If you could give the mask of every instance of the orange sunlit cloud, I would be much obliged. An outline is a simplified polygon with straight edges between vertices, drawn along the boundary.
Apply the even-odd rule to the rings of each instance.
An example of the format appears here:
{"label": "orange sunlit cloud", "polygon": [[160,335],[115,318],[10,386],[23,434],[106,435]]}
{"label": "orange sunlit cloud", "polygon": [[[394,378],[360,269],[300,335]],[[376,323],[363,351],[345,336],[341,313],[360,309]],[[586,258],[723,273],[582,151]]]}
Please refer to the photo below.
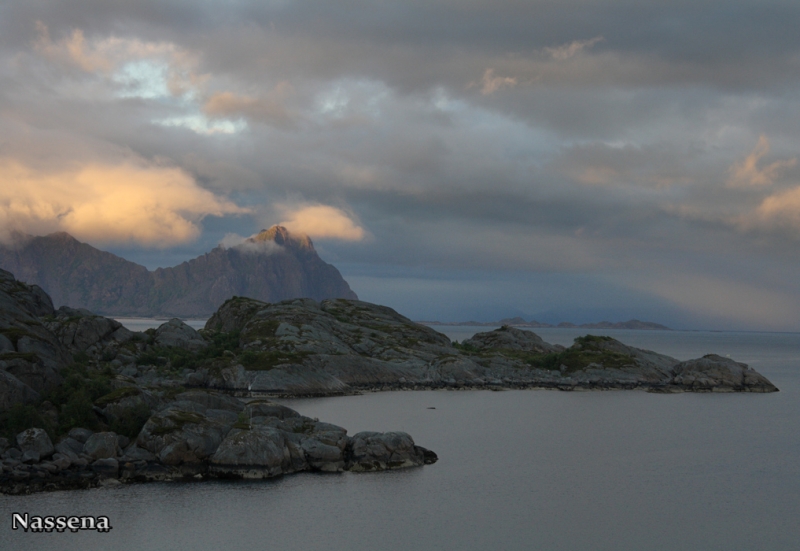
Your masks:
{"label": "orange sunlit cloud", "polygon": [[42,234],[54,231],[66,231],[79,239],[97,243],[136,243],[149,246],[166,247],[198,238],[200,231],[198,223],[203,217],[242,213],[248,211],[198,186],[192,177],[180,169],[150,165],[144,162],[127,161],[116,165],[92,163],[55,172],[38,171],[13,160],[0,159],[0,229],[6,236],[14,230],[35,234]]}
{"label": "orange sunlit cloud", "polygon": [[337,239],[348,241],[359,241],[365,238],[365,231],[343,210],[327,205],[315,204],[317,205],[305,205],[297,207],[279,206],[284,220],[279,223],[293,232],[306,234],[314,238]]}
{"label": "orange sunlit cloud", "polygon": [[783,170],[794,167],[797,161],[795,158],[776,161],[760,168],[758,163],[770,152],[770,144],[765,135],[761,135],[753,151],[743,160],[733,165],[730,170],[730,177],[727,184],[734,187],[755,186],[767,186],[773,184]]}

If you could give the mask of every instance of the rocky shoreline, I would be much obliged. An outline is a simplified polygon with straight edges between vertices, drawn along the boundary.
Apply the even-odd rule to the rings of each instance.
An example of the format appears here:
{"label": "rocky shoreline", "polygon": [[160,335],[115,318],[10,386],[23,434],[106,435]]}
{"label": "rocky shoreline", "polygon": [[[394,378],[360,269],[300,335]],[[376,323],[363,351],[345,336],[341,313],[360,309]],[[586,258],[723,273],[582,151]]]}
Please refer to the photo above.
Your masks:
{"label": "rocky shoreline", "polygon": [[114,320],[65,306],[56,310],[43,289],[17,281],[10,272],[0,271],[0,492],[17,493],[176,478],[269,477],[301,471],[356,471],[393,469],[431,464],[436,454],[416,445],[405,433],[360,433],[349,437],[343,428],[305,417],[264,397],[334,396],[384,390],[469,389],[642,390],[653,392],[776,392],[776,386],[747,365],[714,354],[686,361],[626,345],[610,337],[585,335],[568,348],[547,343],[534,333],[507,326],[456,343],[430,328],[413,322],[389,308],[355,300],[294,299],[272,304],[237,296],[224,303],[199,332],[175,318],[152,330],[133,333]]}
{"label": "rocky shoreline", "polygon": [[83,428],[73,428],[54,445],[46,431],[40,428],[30,428],[19,433],[11,445],[6,438],[0,438],[0,493],[16,495],[36,492],[111,486],[125,483],[176,480],[202,480],[212,478],[266,478],[306,471],[329,472],[368,472],[420,466],[437,462],[436,454],[415,444],[412,438],[404,432],[361,432],[349,437],[345,428],[302,416],[290,408],[262,400],[253,400],[247,403],[225,395],[193,390],[177,395],[175,400],[149,418],[135,441],[110,431],[93,432]]}

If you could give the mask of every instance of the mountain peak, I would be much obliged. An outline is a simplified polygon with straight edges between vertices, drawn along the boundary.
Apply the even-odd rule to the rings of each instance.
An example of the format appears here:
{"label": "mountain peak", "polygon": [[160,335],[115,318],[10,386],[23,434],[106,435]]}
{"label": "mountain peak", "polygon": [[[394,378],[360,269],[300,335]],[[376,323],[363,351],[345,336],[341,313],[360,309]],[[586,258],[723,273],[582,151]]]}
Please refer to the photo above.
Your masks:
{"label": "mountain peak", "polygon": [[263,229],[256,235],[247,240],[251,242],[259,242],[272,241],[279,245],[292,248],[307,249],[314,250],[313,244],[310,238],[304,234],[296,235],[289,232],[287,228],[279,225],[274,225],[268,229]]}

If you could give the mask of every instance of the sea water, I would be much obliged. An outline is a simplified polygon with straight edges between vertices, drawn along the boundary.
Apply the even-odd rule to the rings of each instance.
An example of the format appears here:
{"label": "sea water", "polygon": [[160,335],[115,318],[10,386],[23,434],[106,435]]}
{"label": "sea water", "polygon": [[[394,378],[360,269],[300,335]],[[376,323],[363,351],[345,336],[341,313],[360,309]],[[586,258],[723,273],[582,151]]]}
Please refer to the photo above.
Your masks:
{"label": "sea water", "polygon": [[[800,334],[542,329],[537,331],[546,341],[567,345],[580,333],[607,334],[629,344],[666,353],[682,360],[713,352],[746,362],[773,381],[782,391],[771,394],[654,394],[638,391],[434,391],[377,393],[335,398],[280,400],[304,414],[346,427],[352,433],[363,430],[404,430],[440,456],[436,465],[383,473],[299,474],[266,481],[222,481],[157,483],[106,489],[0,497],[0,550],[64,549],[179,550],[231,549],[252,550],[559,550],[795,550],[800,538]],[[27,512],[31,515],[105,515],[113,525],[110,533],[27,533],[11,530],[11,512]]]}

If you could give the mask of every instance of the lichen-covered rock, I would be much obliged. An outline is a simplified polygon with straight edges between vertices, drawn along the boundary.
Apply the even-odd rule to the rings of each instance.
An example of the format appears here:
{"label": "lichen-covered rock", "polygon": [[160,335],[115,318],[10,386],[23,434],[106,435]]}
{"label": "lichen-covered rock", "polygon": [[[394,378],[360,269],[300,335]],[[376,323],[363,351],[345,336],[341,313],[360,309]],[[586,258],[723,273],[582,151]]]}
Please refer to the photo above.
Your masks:
{"label": "lichen-covered rock", "polygon": [[19,449],[24,453],[28,451],[35,451],[40,458],[47,458],[53,455],[55,449],[50,438],[45,430],[40,428],[29,428],[17,434],[16,439]]}

